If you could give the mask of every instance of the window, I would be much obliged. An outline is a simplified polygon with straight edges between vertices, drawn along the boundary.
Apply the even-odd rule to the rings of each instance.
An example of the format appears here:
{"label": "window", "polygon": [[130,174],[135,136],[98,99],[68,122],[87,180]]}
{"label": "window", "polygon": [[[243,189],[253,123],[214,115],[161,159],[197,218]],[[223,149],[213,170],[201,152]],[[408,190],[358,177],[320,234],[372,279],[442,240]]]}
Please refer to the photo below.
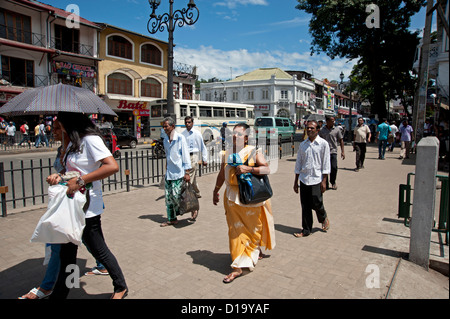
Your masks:
{"label": "window", "polygon": [[121,73],[114,73],[110,75],[109,74],[107,82],[108,86],[108,93],[127,95],[132,95],[132,80],[127,76]]}
{"label": "window", "polygon": [[213,113],[214,117],[224,117],[224,109],[222,108],[213,108]]}
{"label": "window", "polygon": [[238,117],[245,118],[246,112],[245,110],[237,109],[237,113]]}
{"label": "window", "polygon": [[5,10],[2,8],[0,8],[0,38],[5,38],[7,39],[25,43],[32,44],[31,37],[31,17],[27,16]]}
{"label": "window", "polygon": [[162,117],[162,110],[161,105],[152,105],[151,110],[151,117]]}
{"label": "window", "polygon": [[254,98],[254,92],[252,91],[248,91],[248,100],[253,100]]}
{"label": "window", "polygon": [[180,116],[184,118],[185,117],[187,116],[187,106],[185,105],[180,105]]}
{"label": "window", "polygon": [[238,92],[233,92],[233,101],[237,101],[239,99],[239,95]]}
{"label": "window", "polygon": [[269,90],[265,90],[267,89],[263,90],[262,91],[262,99],[264,100],[268,100],[269,98]]}
{"label": "window", "polygon": [[226,117],[236,117],[236,113],[235,109],[227,109],[226,112]]}
{"label": "window", "polygon": [[183,84],[182,89],[183,99],[185,99],[192,100],[193,98],[193,93],[192,95],[193,87],[194,86],[187,84]]}
{"label": "window", "polygon": [[161,60],[162,55],[160,50],[155,46],[151,44],[145,44],[141,46],[141,62],[157,65],[161,66],[162,64],[162,58]]}
{"label": "window", "polygon": [[282,119],[275,119],[275,125],[279,127],[283,126],[283,122]]}
{"label": "window", "polygon": [[198,108],[200,109],[200,117],[212,117],[212,114],[211,107],[202,107]]}
{"label": "window", "polygon": [[63,51],[75,53],[79,53],[79,46],[80,48],[79,39],[79,29],[72,28],[68,28],[60,25],[55,25],[54,48]]}
{"label": "window", "polygon": [[161,92],[161,85],[157,80],[150,78],[146,79],[141,81],[141,96],[152,97],[162,97]]}
{"label": "window", "polygon": [[286,90],[281,90],[281,99],[288,99],[288,91]]}
{"label": "window", "polygon": [[2,77],[13,85],[19,86],[30,87],[34,87],[34,61],[10,57],[2,55],[1,60],[1,67]]}
{"label": "window", "polygon": [[122,58],[132,60],[132,45],[126,38],[119,36],[115,35],[117,36],[112,36],[108,37],[107,44],[108,42],[108,55]]}

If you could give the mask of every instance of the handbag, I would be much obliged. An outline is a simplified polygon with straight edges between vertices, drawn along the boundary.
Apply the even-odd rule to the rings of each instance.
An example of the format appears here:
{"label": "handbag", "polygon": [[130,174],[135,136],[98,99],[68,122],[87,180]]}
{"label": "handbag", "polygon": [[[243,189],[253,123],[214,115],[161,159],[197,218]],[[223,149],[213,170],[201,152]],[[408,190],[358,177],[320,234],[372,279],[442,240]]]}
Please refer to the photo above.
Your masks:
{"label": "handbag", "polygon": [[[244,179],[238,178],[240,201],[244,204],[253,204],[260,203],[271,198],[273,196],[273,192],[267,175],[256,175],[249,173],[249,177],[248,181]],[[248,158],[244,164],[244,165],[248,165]],[[250,186],[249,181],[251,184]]]}
{"label": "handbag", "polygon": [[57,243],[61,244],[70,242],[80,246],[82,242],[82,235],[85,225],[85,216],[84,207],[87,202],[87,196],[79,191],[75,192],[72,198],[66,195],[67,186],[60,184],[49,186],[48,192],[49,196],[48,209],[40,219],[30,240],[31,242],[52,243]]}
{"label": "handbag", "polygon": [[186,213],[197,211],[199,210],[199,202],[194,189],[193,185],[189,182],[187,182],[183,181],[181,188],[180,199],[179,211],[177,215],[182,215]]}

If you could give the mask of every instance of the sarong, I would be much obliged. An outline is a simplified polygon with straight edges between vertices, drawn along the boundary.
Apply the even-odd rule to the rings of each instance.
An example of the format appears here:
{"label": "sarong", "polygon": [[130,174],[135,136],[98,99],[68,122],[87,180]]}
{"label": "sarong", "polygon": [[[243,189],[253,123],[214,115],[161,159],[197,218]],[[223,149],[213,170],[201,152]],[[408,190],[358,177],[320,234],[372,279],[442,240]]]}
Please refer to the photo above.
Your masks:
{"label": "sarong", "polygon": [[165,180],[165,200],[167,216],[169,222],[176,220],[179,213],[180,199],[181,189],[183,178],[175,180]]}

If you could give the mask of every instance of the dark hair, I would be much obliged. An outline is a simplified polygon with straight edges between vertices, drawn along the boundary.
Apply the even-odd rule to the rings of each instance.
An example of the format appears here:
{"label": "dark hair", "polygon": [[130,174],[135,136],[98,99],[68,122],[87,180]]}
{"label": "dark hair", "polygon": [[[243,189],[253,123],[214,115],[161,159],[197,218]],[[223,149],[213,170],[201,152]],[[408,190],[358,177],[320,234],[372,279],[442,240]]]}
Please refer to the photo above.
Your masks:
{"label": "dark hair", "polygon": [[239,123],[235,125],[233,129],[233,130],[238,127],[241,127],[245,130],[250,129],[250,126],[248,124],[244,123]]}
{"label": "dark hair", "polygon": [[191,120],[193,123],[193,119],[192,116],[186,116],[184,119],[184,121],[189,120]]}
{"label": "dark hair", "polygon": [[100,131],[86,114],[82,113],[63,112],[59,112],[57,116],[58,121],[61,123],[68,135],[72,144],[68,152],[68,153],[80,151],[81,141],[82,138],[88,135],[97,135],[102,137]]}

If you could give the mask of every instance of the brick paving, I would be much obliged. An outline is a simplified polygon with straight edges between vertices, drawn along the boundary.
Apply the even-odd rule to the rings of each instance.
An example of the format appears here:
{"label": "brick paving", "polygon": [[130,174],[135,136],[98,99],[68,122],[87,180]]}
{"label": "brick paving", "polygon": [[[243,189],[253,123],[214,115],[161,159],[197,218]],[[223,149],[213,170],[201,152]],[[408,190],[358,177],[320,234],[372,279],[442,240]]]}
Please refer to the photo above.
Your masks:
{"label": "brick paving", "polygon": [[[346,146],[346,160],[339,159],[338,190],[328,190],[324,196],[325,205],[331,224],[329,232],[322,232],[315,218],[316,231],[308,238],[295,238],[292,234],[301,228],[301,214],[299,196],[292,191],[295,157],[284,158],[278,162],[278,169],[270,178],[274,193],[272,202],[276,233],[276,246],[274,250],[264,252],[270,256],[260,261],[253,272],[248,272],[227,286],[221,280],[230,270],[227,229],[223,206],[213,206],[211,194],[217,174],[207,174],[198,179],[202,194],[199,217],[194,224],[182,215],[178,226],[161,228],[159,224],[166,220],[164,194],[156,185],[131,191],[105,195],[105,212],[102,216],[102,224],[107,244],[117,258],[126,278],[129,289],[128,299],[323,299],[379,299],[420,298],[447,299],[449,295],[448,277],[432,269],[426,270],[408,261],[410,231],[397,217],[398,185],[406,182],[407,174],[415,171],[414,158],[407,162],[398,159],[398,149],[386,156],[386,160],[378,160],[376,147],[369,146],[364,170],[354,172],[355,155],[350,146]],[[44,245],[29,242],[32,232],[46,208],[41,206],[34,209],[9,212],[8,217],[0,219],[0,299],[14,299],[40,284],[45,272],[43,264]],[[110,276],[83,276],[80,280],[80,288],[72,289],[69,299],[106,299],[113,292]],[[430,258],[448,266],[448,246],[441,244],[445,237],[432,232]],[[83,273],[96,264],[93,258],[82,245],[78,251],[78,265]],[[371,266],[379,270],[379,287],[368,287],[372,273]]]}

